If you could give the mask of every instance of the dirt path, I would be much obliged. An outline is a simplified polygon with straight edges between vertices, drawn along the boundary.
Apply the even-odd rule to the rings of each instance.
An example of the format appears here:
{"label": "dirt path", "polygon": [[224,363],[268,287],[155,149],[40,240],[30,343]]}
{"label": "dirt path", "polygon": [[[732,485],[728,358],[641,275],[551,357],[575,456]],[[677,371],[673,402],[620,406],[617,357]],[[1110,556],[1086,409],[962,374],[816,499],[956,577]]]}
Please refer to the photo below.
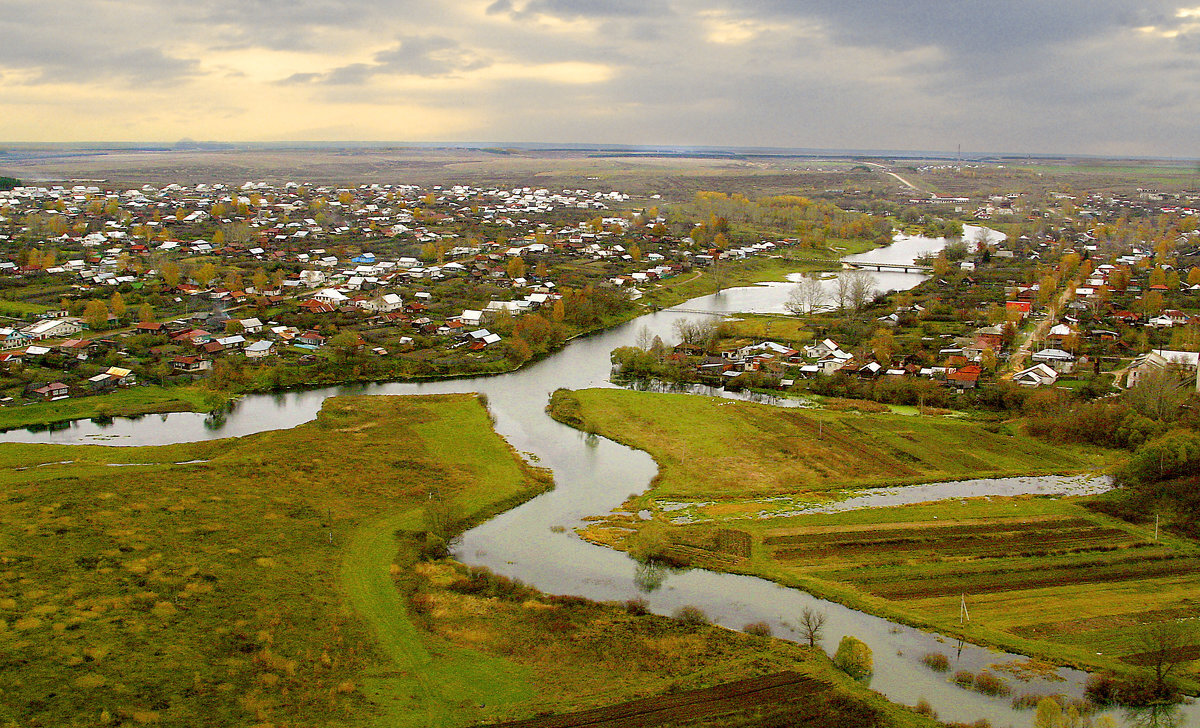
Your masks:
{"label": "dirt path", "polygon": [[1011,378],[1012,374],[1025,368],[1025,362],[1031,354],[1033,345],[1044,337],[1047,331],[1057,322],[1060,312],[1073,296],[1080,281],[1074,279],[1069,281],[1066,288],[1048,309],[1046,318],[1037,324],[1010,358],[1005,368],[1004,378]]}
{"label": "dirt path", "polygon": [[893,177],[901,183],[914,191],[929,195],[932,197],[937,197],[933,193],[919,187],[892,171],[884,165],[876,163],[865,162],[865,164],[878,168],[883,172]]}

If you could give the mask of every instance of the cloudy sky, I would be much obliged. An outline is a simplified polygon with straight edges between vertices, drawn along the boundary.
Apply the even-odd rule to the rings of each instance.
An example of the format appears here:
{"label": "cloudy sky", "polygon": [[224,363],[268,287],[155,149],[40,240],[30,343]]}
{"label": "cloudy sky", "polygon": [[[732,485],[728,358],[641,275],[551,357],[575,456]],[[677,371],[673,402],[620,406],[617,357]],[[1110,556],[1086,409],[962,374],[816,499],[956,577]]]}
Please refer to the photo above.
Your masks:
{"label": "cloudy sky", "polygon": [[1011,152],[1200,156],[1200,8],[1169,0],[297,0],[0,0],[0,141],[350,140],[558,142],[949,150]]}

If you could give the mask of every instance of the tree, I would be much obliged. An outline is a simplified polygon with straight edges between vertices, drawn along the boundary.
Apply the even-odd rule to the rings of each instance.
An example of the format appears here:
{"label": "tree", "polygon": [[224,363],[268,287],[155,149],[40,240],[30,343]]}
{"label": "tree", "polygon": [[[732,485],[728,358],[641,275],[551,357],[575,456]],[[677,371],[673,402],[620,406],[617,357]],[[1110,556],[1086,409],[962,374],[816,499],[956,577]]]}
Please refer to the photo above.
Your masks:
{"label": "tree", "polygon": [[1189,285],[1195,285],[1200,284],[1200,266],[1197,266],[1190,269],[1188,273],[1187,281]]}
{"label": "tree", "polygon": [[718,326],[714,320],[693,320],[682,318],[676,320],[673,324],[673,328],[680,339],[681,343],[706,348],[716,337]]}
{"label": "tree", "polygon": [[852,677],[863,678],[873,673],[873,657],[872,652],[866,644],[857,638],[847,634],[841,639],[833,660],[835,665]]}
{"label": "tree", "polygon": [[860,311],[874,295],[876,290],[874,277],[866,270],[852,270],[842,274],[847,280],[847,303],[853,307],[855,311]]}
{"label": "tree", "polygon": [[106,327],[109,313],[107,305],[102,300],[96,299],[92,299],[85,305],[83,316],[89,327],[92,331],[101,330]]}
{"label": "tree", "polygon": [[823,612],[819,612],[807,607],[803,611],[799,623],[799,630],[802,637],[808,643],[810,647],[816,647],[821,639],[824,625],[826,621],[827,615]]}
{"label": "tree", "polygon": [[123,318],[127,311],[127,307],[120,292],[115,290],[110,299],[109,308],[112,314],[119,319]]}
{"label": "tree", "polygon": [[892,357],[897,349],[897,345],[891,330],[887,328],[882,327],[877,329],[869,344],[872,352],[878,362],[885,365],[890,364]]}
{"label": "tree", "polygon": [[191,275],[201,287],[206,287],[216,276],[216,267],[211,263],[205,263],[195,270]]}
{"label": "tree", "polygon": [[1125,399],[1130,406],[1140,414],[1151,419],[1165,421],[1172,420],[1188,396],[1188,388],[1184,382],[1180,371],[1175,367],[1169,366],[1159,369],[1153,369],[1140,375],[1136,385],[1126,392]]}
{"label": "tree", "polygon": [[565,317],[565,305],[562,299],[560,298],[554,301],[552,306],[551,317],[554,322],[562,322]]}
{"label": "tree", "polygon": [[510,279],[522,278],[525,272],[526,266],[523,260],[520,256],[514,256],[509,262],[507,266],[507,272]]}
{"label": "tree", "polygon": [[169,261],[161,267],[161,274],[163,279],[167,286],[173,288],[177,286],[181,279],[181,271],[179,265],[174,262]]}
{"label": "tree", "polygon": [[154,309],[148,302],[142,302],[138,309],[138,319],[142,322],[152,322],[154,319]]}
{"label": "tree", "polygon": [[828,295],[817,272],[804,275],[793,289],[785,305],[788,311],[794,314],[810,314],[823,304]]}
{"label": "tree", "polygon": [[268,277],[265,271],[261,268],[257,268],[252,277],[252,283],[255,289],[255,291],[261,294],[266,288],[268,281]]}
{"label": "tree", "polygon": [[1146,627],[1139,637],[1139,643],[1143,650],[1142,655],[1154,673],[1156,691],[1161,697],[1171,692],[1166,680],[1179,664],[1191,659],[1183,649],[1190,646],[1195,636],[1195,630],[1181,621],[1166,621],[1152,624]]}

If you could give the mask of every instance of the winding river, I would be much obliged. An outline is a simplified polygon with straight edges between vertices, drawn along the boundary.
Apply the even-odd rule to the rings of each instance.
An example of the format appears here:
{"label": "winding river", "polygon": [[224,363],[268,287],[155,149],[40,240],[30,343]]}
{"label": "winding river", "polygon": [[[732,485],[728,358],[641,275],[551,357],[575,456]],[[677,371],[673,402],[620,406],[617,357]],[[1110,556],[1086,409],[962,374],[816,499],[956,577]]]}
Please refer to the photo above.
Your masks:
{"label": "winding river", "polygon": [[[971,722],[984,717],[997,726],[1032,725],[1033,712],[1012,710],[1007,698],[992,698],[958,688],[920,663],[921,656],[936,651],[948,655],[953,669],[977,671],[990,665],[1021,659],[904,626],[759,579],[694,569],[677,573],[642,566],[622,553],[584,542],[571,532],[585,517],[607,513],[632,493],[644,491],[657,469],[648,454],[558,424],[543,412],[549,396],[556,388],[610,387],[610,350],[633,343],[643,327],[669,340],[675,320],[704,314],[695,312],[783,312],[792,284],[772,283],[726,291],[688,301],[678,311],[664,310],[574,341],[550,357],[510,374],[433,382],[366,384],[245,397],[219,419],[192,412],[117,420],[105,425],[80,420],[56,431],[14,430],[0,435],[0,441],[142,445],[165,444],[245,435],[265,430],[289,428],[314,418],[326,397],[351,394],[409,395],[475,391],[486,394],[500,434],[518,451],[536,456],[537,464],[554,470],[556,488],[465,533],[455,554],[468,563],[484,565],[550,593],[570,593],[607,601],[643,596],[655,612],[670,613],[683,604],[699,606],[718,624],[736,629],[750,622],[767,621],[777,636],[797,638],[788,625],[808,606],[827,613],[824,646],[829,650],[847,633],[867,641],[874,653],[875,673],[870,686],[894,701],[912,705],[924,697],[944,720]],[[858,256],[869,261],[903,263],[944,246],[946,240],[899,235],[891,246]],[[1014,692],[1081,694],[1084,673],[1062,668],[1051,678],[1014,684]],[[918,274],[874,273],[880,289],[908,289],[924,279]],[[1005,480],[972,493],[1011,493],[1024,487]],[[1053,481],[1026,477],[1031,493],[1055,488]],[[962,497],[954,485],[946,485],[941,497]],[[1182,714],[1200,724],[1193,706],[1184,706]],[[1133,724],[1137,719],[1117,713],[1117,724]]]}

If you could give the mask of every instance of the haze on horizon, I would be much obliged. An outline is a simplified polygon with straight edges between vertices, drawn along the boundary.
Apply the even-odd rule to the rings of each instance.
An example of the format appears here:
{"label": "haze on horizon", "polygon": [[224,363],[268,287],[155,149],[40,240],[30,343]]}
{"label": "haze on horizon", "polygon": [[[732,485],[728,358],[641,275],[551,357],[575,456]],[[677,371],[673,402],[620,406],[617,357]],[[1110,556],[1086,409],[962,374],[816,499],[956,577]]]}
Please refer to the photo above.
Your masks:
{"label": "haze on horizon", "polygon": [[443,2],[326,0],[0,0],[0,142],[224,140],[228,141],[333,140],[464,141],[948,150],[1078,154],[1200,157],[1200,8],[1171,0],[1012,0],[1007,3],[943,0],[848,3],[837,0],[447,0]]}

